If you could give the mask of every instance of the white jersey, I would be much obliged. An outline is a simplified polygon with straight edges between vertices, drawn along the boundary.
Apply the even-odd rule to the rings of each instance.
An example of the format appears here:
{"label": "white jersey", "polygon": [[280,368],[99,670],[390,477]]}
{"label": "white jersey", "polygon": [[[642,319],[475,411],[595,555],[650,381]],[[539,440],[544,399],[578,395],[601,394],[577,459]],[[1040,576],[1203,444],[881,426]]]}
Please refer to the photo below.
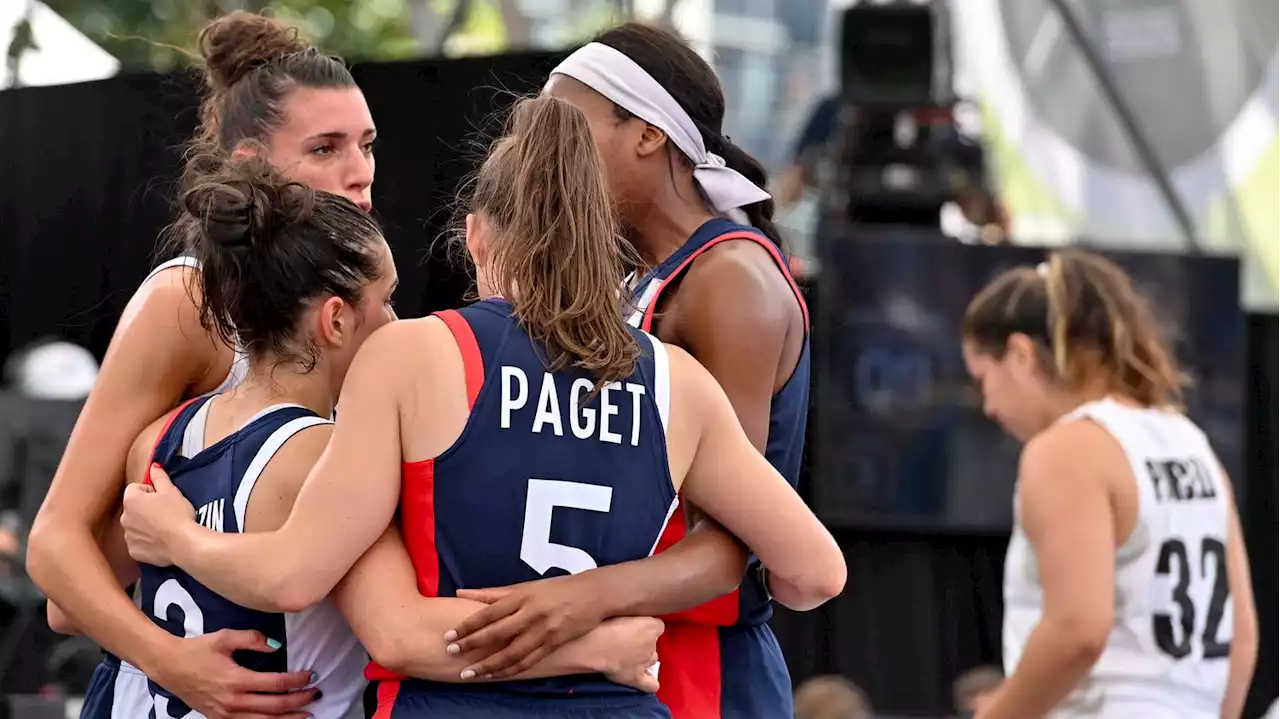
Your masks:
{"label": "white jersey", "polygon": [[[1134,408],[1108,399],[1085,404],[1059,421],[1091,420],[1111,434],[1122,447],[1138,486],[1138,515],[1134,530],[1116,552],[1114,624],[1103,653],[1091,672],[1051,716],[1055,719],[1083,717],[1111,719],[1217,719],[1227,686],[1233,617],[1227,577],[1225,548],[1229,523],[1228,484],[1205,434],[1185,416],[1170,410]],[[1006,674],[1014,670],[1042,613],[1043,599],[1034,552],[1017,518],[1005,562],[1003,647]]]}

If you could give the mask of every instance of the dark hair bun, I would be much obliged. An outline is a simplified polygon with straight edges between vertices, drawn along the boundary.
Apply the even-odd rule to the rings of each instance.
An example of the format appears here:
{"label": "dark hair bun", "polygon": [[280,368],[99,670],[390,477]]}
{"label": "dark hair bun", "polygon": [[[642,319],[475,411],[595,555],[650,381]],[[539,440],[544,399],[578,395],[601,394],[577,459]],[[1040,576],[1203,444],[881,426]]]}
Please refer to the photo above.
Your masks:
{"label": "dark hair bun", "polygon": [[182,195],[183,206],[201,228],[203,237],[215,247],[230,249],[268,246],[280,227],[303,222],[312,214],[315,203],[315,192],[305,185],[284,179],[278,170],[256,155],[224,164],[219,172],[196,184]]}
{"label": "dark hair bun", "polygon": [[237,10],[216,19],[204,28],[199,37],[199,51],[204,63],[209,87],[215,92],[223,92],[257,66],[290,54],[309,49],[309,44],[300,38],[297,28],[288,26],[274,19],[241,10]]}

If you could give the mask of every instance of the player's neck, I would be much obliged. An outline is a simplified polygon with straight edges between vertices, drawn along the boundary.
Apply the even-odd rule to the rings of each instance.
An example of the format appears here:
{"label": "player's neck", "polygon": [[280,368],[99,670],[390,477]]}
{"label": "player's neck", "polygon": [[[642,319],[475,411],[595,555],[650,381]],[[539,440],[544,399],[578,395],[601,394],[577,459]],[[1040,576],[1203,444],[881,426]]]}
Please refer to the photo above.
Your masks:
{"label": "player's neck", "polygon": [[1132,403],[1129,399],[1122,394],[1118,394],[1115,387],[1107,378],[1094,376],[1088,379],[1073,391],[1063,393],[1056,401],[1051,413],[1055,418],[1064,416],[1084,405],[1111,397],[1118,399],[1125,403]]}
{"label": "player's neck", "polygon": [[645,263],[651,267],[661,263],[682,247],[700,227],[715,216],[698,200],[696,205],[681,198],[674,201],[654,203],[644,215],[631,221],[632,240]]}
{"label": "player's neck", "polygon": [[289,365],[271,366],[252,366],[244,382],[229,393],[226,399],[228,407],[234,415],[240,414],[241,407],[251,415],[275,404],[295,404],[307,408],[323,418],[332,415],[336,398],[333,384],[324,363],[320,363],[309,372],[303,373]]}

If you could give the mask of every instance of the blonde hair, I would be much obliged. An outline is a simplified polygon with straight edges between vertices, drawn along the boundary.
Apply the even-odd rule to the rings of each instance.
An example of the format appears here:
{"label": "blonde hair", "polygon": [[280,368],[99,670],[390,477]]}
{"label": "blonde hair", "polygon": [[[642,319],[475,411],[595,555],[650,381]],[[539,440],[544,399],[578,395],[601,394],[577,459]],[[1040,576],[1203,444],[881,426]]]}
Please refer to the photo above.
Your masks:
{"label": "blonde hair", "polygon": [[964,337],[994,356],[1003,356],[1012,333],[1023,333],[1044,349],[1053,378],[1073,388],[1099,369],[1107,373],[1117,387],[1144,405],[1181,407],[1189,378],[1180,368],[1145,298],[1135,289],[1130,278],[1117,265],[1095,254],[1074,250],[1053,251],[1047,262],[1036,269],[1015,267],[992,280],[971,302],[964,317]]}
{"label": "blonde hair", "polygon": [[599,387],[633,374],[641,349],[622,318],[620,286],[632,258],[630,246],[622,238],[604,168],[585,116],[573,105],[549,95],[522,99],[516,104],[505,135],[496,141],[476,177],[471,209],[491,223],[495,234],[485,272],[494,290],[508,298],[524,330],[546,350],[551,370],[574,366],[593,372]]}

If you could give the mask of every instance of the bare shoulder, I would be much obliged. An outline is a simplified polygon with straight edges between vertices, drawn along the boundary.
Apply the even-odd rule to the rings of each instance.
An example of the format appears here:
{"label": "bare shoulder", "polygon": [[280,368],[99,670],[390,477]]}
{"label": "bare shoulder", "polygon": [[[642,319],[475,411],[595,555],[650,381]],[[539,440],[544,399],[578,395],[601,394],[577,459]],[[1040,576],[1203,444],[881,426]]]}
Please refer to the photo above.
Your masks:
{"label": "bare shoulder", "polygon": [[677,295],[681,298],[682,312],[687,312],[689,307],[706,307],[712,316],[742,316],[751,318],[756,325],[766,327],[775,322],[787,323],[795,304],[793,293],[786,278],[769,251],[758,243],[743,240],[724,242],[706,251],[692,263]]}
{"label": "bare shoulder", "polygon": [[143,430],[134,441],[129,450],[126,463],[126,483],[142,483],[147,477],[147,473],[152,461],[155,447],[159,440],[161,435],[173,416],[179,410],[174,410],[157,419]]}
{"label": "bare shoulder", "polygon": [[304,477],[311,469],[326,449],[333,432],[333,424],[327,421],[298,431],[282,445],[269,464],[269,468],[278,466],[285,471],[299,470]]}
{"label": "bare shoulder", "polygon": [[403,368],[419,364],[424,360],[423,351],[431,349],[444,337],[451,337],[448,327],[439,319],[430,317],[393,321],[374,331],[362,345],[353,364],[353,373],[358,367],[364,372],[396,372]]}
{"label": "bare shoulder", "polygon": [[122,324],[140,317],[161,319],[186,325],[193,323],[199,328],[199,286],[197,269],[185,265],[164,269],[140,285],[129,302],[121,319]]}
{"label": "bare shoulder", "polygon": [[328,445],[333,429],[332,423],[325,422],[298,431],[281,446],[267,464],[253,486],[245,516],[243,530],[251,532],[274,531],[284,524],[291,512],[300,490]]}
{"label": "bare shoulder", "polygon": [[1050,493],[1061,491],[1075,491],[1091,486],[1104,489],[1113,476],[1128,471],[1127,458],[1117,440],[1105,429],[1092,420],[1080,419],[1054,425],[1032,438],[1024,447],[1019,460],[1019,482],[1023,492]]}
{"label": "bare shoulder", "polygon": [[121,317],[109,354],[121,355],[130,365],[145,356],[144,364],[154,372],[158,366],[163,374],[177,373],[198,389],[211,389],[199,385],[207,376],[220,383],[233,358],[233,350],[208,332],[200,322],[199,291],[195,268],[173,267],[162,271],[142,284],[131,299]]}
{"label": "bare shoulder", "polygon": [[698,427],[724,405],[732,413],[727,396],[714,376],[688,351],[674,344],[664,343],[669,357],[673,427]]}
{"label": "bare shoulder", "polygon": [[704,391],[707,383],[715,381],[705,367],[686,350],[678,345],[664,342],[663,345],[667,352],[673,396],[682,396],[686,394]]}
{"label": "bare shoulder", "polygon": [[299,430],[279,448],[262,473],[261,478],[268,486],[277,486],[282,490],[295,494],[325,450],[333,433],[333,425],[329,421]]}

